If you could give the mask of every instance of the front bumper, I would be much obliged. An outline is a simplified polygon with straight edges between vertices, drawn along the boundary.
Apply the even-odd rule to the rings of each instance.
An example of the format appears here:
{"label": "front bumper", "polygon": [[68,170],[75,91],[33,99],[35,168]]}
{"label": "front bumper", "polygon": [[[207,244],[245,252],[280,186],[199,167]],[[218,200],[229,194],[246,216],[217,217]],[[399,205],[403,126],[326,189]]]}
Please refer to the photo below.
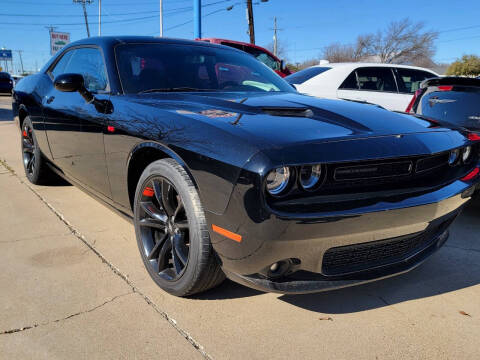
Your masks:
{"label": "front bumper", "polygon": [[[472,182],[456,181],[438,190],[399,200],[384,199],[366,207],[320,214],[285,214],[272,211],[262,219],[260,214],[254,215],[246,207],[238,205],[247,204],[248,190],[235,189],[225,215],[207,214],[210,223],[219,225],[242,235],[242,242],[236,242],[225,238],[216,233],[211,233],[212,244],[219,257],[224,271],[229,278],[244,285],[265,291],[285,293],[303,293],[323,291],[367,282],[406,272],[419,265],[445,242],[448,236],[448,227],[460,212],[463,206],[469,199],[476,185],[476,180]],[[324,257],[328,250],[360,244],[372,244],[376,242],[395,240],[401,237],[421,236],[425,237],[418,245],[395,257],[387,257],[387,262],[372,261],[362,268],[344,269],[333,274],[325,270]],[[273,263],[288,263],[289,270],[280,278],[271,277],[268,270]]]}

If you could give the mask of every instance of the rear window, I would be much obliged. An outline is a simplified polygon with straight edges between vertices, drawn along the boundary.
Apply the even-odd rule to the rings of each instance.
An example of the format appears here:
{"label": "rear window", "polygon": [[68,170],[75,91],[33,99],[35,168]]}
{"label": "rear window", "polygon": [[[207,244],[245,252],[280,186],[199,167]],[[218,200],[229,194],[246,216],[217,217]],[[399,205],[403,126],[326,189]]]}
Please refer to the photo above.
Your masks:
{"label": "rear window", "polygon": [[402,93],[407,93],[412,94],[416,92],[420,87],[421,82],[427,79],[437,77],[435,74],[420,70],[412,69],[401,68],[397,68],[399,91]]}
{"label": "rear window", "polygon": [[325,72],[331,69],[330,67],[309,67],[311,68],[304,69],[288,76],[284,79],[291,84],[301,84],[320,74]]}

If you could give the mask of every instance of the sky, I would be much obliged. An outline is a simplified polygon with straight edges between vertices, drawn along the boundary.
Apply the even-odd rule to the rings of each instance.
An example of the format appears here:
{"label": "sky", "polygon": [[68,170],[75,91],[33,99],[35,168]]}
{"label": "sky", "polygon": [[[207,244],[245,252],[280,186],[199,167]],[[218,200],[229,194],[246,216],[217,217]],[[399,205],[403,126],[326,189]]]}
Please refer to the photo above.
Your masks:
{"label": "sky", "polygon": [[[449,63],[465,54],[480,54],[480,0],[453,1],[449,0],[426,1],[410,0],[397,1],[377,0],[269,0],[265,2],[254,0],[254,12],[256,41],[257,45],[265,46],[273,41],[273,18],[277,16],[279,44],[287,49],[287,59],[293,63],[318,57],[323,47],[333,42],[353,43],[358,35],[384,29],[390,22],[409,17],[414,22],[424,22],[426,29],[438,31],[440,36],[436,42],[437,51],[434,60],[441,63]],[[70,0],[0,0],[0,48],[23,50],[24,69],[31,70],[41,67],[50,58],[48,25],[55,26],[57,31],[70,32],[72,42],[87,36],[84,21],[82,6]],[[102,35],[159,35],[159,0],[102,0]],[[202,0],[202,36],[225,38],[248,42],[245,0]],[[164,37],[193,39],[193,0],[164,0]],[[87,6],[91,35],[98,35],[98,0]],[[19,68],[18,53],[14,52],[14,67]],[[226,10],[232,5],[232,10]]]}

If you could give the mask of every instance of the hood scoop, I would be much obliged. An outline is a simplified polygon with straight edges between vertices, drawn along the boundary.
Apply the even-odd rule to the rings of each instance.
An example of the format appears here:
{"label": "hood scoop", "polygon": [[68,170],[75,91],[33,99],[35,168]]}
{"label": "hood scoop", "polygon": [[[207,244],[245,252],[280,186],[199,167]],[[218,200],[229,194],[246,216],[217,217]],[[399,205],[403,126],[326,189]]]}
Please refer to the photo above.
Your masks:
{"label": "hood scoop", "polygon": [[291,117],[304,117],[309,118],[313,117],[313,112],[312,110],[308,108],[288,107],[262,107],[261,109],[263,113],[265,113],[272,116]]}

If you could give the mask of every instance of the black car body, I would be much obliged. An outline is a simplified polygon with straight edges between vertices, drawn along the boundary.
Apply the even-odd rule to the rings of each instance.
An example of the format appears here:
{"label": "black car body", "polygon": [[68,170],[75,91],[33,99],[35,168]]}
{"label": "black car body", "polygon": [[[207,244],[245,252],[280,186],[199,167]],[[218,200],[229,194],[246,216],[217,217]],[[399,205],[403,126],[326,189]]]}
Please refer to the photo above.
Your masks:
{"label": "black car body", "polygon": [[[178,165],[197,191],[205,213],[207,237],[223,272],[233,280],[258,289],[288,293],[303,293],[347,286],[404,272],[415,267],[445,242],[448,228],[470,196],[478,178],[478,156],[475,150],[465,163],[459,159],[469,146],[478,147],[461,133],[409,115],[393,113],[376,106],[333,100],[321,100],[299,94],[270,70],[250,62],[251,57],[233,49],[211,44],[178,40],[130,37],[85,39],[68,45],[37,74],[24,79],[14,90],[14,114],[25,139],[32,130],[42,154],[50,167],[135,222],[153,221],[153,217],[137,221],[137,202],[157,192],[156,188],[140,185],[143,174],[152,162],[163,158]],[[155,65],[158,72],[170,74],[185,62],[208,67],[198,71],[202,80],[210,72],[206,52],[242,59],[255,69],[252,76],[262,74],[275,86],[249,80],[236,85],[229,79],[224,88],[192,90],[188,78],[176,88],[157,82],[146,86],[156,74],[144,64],[152,61],[144,54],[154,48],[190,51],[194,54]],[[101,84],[102,92],[72,86],[77,77],[55,69],[71,51],[86,48],[97,52],[105,65],[106,84]],[[240,71],[233,65],[215,64],[216,73],[224,72],[231,76]],[[271,194],[267,188],[276,189],[277,180],[285,184],[281,193]],[[33,129],[22,126],[28,115]],[[193,292],[170,290],[181,295]],[[187,66],[178,77],[190,71]],[[144,263],[159,265],[153,259]]]}
{"label": "black car body", "polygon": [[0,93],[4,93],[11,94],[14,86],[14,82],[12,78],[9,73],[5,72],[0,72]]}
{"label": "black car body", "polygon": [[471,131],[480,131],[480,79],[467,78],[461,77],[445,77],[426,80],[421,84],[420,88],[416,93],[407,111],[436,120],[450,127],[457,127],[464,128]]}

